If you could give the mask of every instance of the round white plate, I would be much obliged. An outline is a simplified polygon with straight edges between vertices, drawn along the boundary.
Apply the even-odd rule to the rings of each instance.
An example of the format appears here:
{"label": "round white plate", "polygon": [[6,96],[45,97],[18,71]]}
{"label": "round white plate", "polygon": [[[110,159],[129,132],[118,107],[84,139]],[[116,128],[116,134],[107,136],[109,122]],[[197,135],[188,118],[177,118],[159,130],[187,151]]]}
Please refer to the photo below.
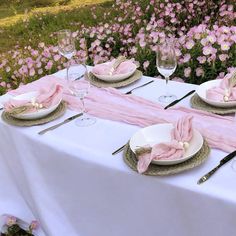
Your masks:
{"label": "round white plate", "polygon": [[[58,104],[55,105],[48,108],[46,108],[38,109],[37,111],[33,112],[32,112],[21,114],[14,115],[14,117],[20,119],[29,120],[38,119],[46,116],[55,110],[59,105],[61,101],[59,101]],[[29,100],[35,98],[38,94],[37,90],[32,92],[30,92],[19,95],[12,98],[12,99],[19,100]]]}
{"label": "round white plate", "polygon": [[218,107],[232,107],[236,106],[236,101],[223,102],[223,101],[221,102],[210,100],[206,98],[206,91],[211,88],[219,86],[219,85],[222,80],[218,79],[214,80],[211,80],[201,84],[196,91],[196,92],[201,99],[205,102],[213,106]]}
{"label": "round white plate", "polygon": [[[137,67],[133,62],[132,65],[130,68],[129,72],[128,72],[124,74],[105,75],[101,75],[94,73],[93,69],[91,72],[95,75],[93,76],[95,76],[99,79],[107,82],[116,82],[121,81],[128,78],[133,74],[134,74],[134,73],[137,68]],[[102,63],[105,64],[109,64],[112,62],[105,62],[107,63]]]}
{"label": "round white plate", "polygon": [[[152,146],[156,144],[166,142],[170,142],[171,140],[171,130],[173,129],[173,125],[171,124],[158,124],[156,125],[150,126],[139,130],[131,137],[130,142],[130,146],[131,150],[135,153],[135,150],[146,145]],[[189,147],[181,158],[173,160],[153,160],[152,163],[160,165],[170,165],[177,164],[183,162],[187,160],[197,153],[201,148],[203,144],[203,138],[201,134],[196,130],[194,129],[193,133],[193,137],[189,143]]]}

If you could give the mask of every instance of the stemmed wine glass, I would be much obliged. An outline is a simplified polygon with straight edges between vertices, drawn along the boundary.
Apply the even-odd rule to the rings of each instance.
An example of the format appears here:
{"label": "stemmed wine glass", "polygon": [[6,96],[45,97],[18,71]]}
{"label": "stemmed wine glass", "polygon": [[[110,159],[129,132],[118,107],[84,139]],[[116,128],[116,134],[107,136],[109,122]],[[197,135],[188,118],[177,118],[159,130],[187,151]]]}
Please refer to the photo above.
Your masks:
{"label": "stemmed wine glass", "polygon": [[172,43],[165,41],[165,42],[159,45],[158,44],[158,49],[156,58],[156,62],[157,68],[160,74],[164,76],[166,81],[166,94],[159,97],[159,101],[165,103],[169,103],[178,98],[174,95],[169,93],[168,88],[168,84],[169,78],[174,72],[177,66],[177,61],[174,48]]}
{"label": "stemmed wine glass", "polygon": [[[76,51],[75,44],[75,40],[73,36],[71,31],[67,29],[63,30],[61,30],[57,33],[58,39],[58,45],[59,53],[66,58],[67,58],[68,61],[75,55]],[[69,62],[66,69],[66,77],[68,81],[69,64]]]}
{"label": "stemmed wine glass", "polygon": [[88,74],[86,65],[82,64],[76,64],[78,65],[71,66],[70,69],[68,76],[69,76],[68,81],[68,88],[70,93],[74,96],[78,97],[82,103],[82,107],[81,111],[83,114],[81,117],[77,118],[75,122],[77,126],[83,127],[93,125],[96,121],[95,117],[91,117],[86,114],[84,98],[88,95],[90,89],[90,85],[89,81],[84,78]]}

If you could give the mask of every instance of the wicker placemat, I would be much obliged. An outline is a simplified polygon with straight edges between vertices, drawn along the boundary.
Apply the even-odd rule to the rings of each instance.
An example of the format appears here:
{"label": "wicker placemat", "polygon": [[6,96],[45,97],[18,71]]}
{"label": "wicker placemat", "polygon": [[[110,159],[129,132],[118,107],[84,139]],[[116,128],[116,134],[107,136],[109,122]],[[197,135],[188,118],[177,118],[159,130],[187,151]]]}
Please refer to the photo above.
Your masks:
{"label": "wicker placemat", "polygon": [[210,112],[215,114],[224,115],[234,113],[236,112],[236,107],[227,108],[217,107],[210,105],[205,102],[196,94],[195,95],[191,97],[190,101],[191,103],[191,107],[197,109]]}
{"label": "wicker placemat", "polygon": [[[184,162],[178,164],[172,165],[162,165],[150,164],[147,171],[143,175],[161,176],[171,175],[191,169],[198,166],[204,162],[207,158],[209,156],[210,150],[210,149],[206,141],[204,141],[203,145],[199,152],[189,159]],[[132,151],[129,146],[129,144],[127,144],[124,151],[123,158],[126,164],[132,169],[137,172],[137,161],[136,156]]]}
{"label": "wicker placemat", "polygon": [[136,70],[133,75],[126,79],[121,81],[113,82],[106,82],[102,80],[99,79],[92,74],[92,72],[89,73],[88,78],[91,84],[96,86],[97,87],[109,87],[118,88],[126,86],[138,80],[142,77],[142,72],[138,70]]}
{"label": "wicker placemat", "polygon": [[13,117],[7,112],[3,111],[1,117],[2,115],[2,119],[7,123],[11,125],[18,126],[22,126],[26,127],[38,125],[44,124],[54,120],[60,117],[65,113],[66,109],[66,104],[65,102],[61,102],[57,109],[45,117],[33,120],[28,120],[18,119]]}

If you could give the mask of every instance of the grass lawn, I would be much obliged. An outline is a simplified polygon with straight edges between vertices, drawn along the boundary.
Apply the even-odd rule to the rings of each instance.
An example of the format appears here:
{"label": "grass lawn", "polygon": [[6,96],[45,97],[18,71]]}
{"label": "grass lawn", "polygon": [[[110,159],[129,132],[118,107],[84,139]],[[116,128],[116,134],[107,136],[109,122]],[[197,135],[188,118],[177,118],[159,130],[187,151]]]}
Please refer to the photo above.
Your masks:
{"label": "grass lawn", "polygon": [[[30,45],[37,47],[38,43],[42,41],[46,43],[55,43],[56,39],[52,35],[55,31],[66,28],[73,30],[78,30],[81,24],[88,25],[94,25],[97,21],[92,16],[93,5],[96,5],[96,12],[102,16],[102,14],[106,9],[111,7],[112,2],[107,0],[33,0],[18,0],[19,3],[11,3],[11,1],[7,1],[0,4],[0,53],[8,51],[14,46],[18,44],[22,47]],[[46,3],[50,1],[54,3]]]}

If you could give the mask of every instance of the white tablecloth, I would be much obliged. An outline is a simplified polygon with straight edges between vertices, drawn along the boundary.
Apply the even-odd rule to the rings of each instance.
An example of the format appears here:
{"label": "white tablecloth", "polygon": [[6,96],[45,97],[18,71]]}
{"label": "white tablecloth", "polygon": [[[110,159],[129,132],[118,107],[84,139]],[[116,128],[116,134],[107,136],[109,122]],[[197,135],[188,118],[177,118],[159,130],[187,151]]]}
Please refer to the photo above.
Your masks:
{"label": "white tablecloth", "polygon": [[[40,222],[43,229],[48,236],[141,236],[145,235],[152,236],[162,235],[171,236],[203,236],[207,235],[222,236],[236,236],[235,220],[236,216],[236,174],[231,167],[231,161],[222,167],[214,176],[202,185],[197,185],[197,180],[204,174],[217,165],[219,161],[226,153],[213,149],[208,159],[203,165],[189,171],[172,176],[162,177],[152,177],[140,175],[134,172],[123,162],[122,153],[112,157],[111,153],[126,142],[139,127],[117,122],[99,119],[93,126],[85,127],[77,127],[73,121],[55,130],[41,136],[37,134],[40,130],[57,123],[76,113],[68,110],[60,119],[44,125],[26,128],[20,127],[13,127],[0,120],[0,128],[2,136],[0,140],[1,153],[0,155],[1,163],[7,163],[8,168],[7,172],[14,181],[17,191],[22,194],[24,200],[33,214]],[[134,94],[155,101],[164,91],[165,81],[156,79],[154,83],[135,91]],[[197,87],[194,85],[175,82],[170,82],[170,91],[180,96]],[[151,79],[144,76],[141,80],[121,90],[126,91]],[[189,97],[180,103],[180,105],[189,106]],[[56,76],[64,76],[64,71],[59,71]],[[0,183],[4,186],[1,178]]]}

